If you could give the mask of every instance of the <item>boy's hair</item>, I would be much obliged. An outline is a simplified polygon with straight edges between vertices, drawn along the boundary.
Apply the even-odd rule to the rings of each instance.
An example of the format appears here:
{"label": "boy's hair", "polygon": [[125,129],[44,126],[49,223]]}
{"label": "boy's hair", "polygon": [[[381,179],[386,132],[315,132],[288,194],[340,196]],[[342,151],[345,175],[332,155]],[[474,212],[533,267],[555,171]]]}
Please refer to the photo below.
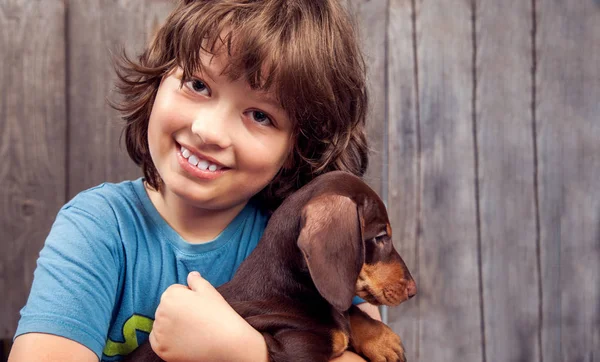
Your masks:
{"label": "boy's hair", "polygon": [[224,48],[229,58],[229,65],[224,71],[232,80],[243,77],[252,88],[272,93],[287,113],[293,125],[292,140],[294,147],[284,166],[266,188],[258,194],[263,206],[273,210],[286,197],[321,173],[333,170],[345,170],[361,177],[367,169],[368,156],[365,128],[367,105],[367,94],[365,80],[365,66],[354,27],[343,7],[336,0],[180,0],[147,48],[136,61],[129,59],[123,51],[115,64],[119,80],[117,87],[123,98],[112,106],[123,113],[127,151],[134,162],[142,168],[146,180],[151,187],[160,190],[162,182],[149,154],[147,132],[149,119],[161,78],[180,65],[184,73],[183,81],[202,69],[200,51],[214,54]]}

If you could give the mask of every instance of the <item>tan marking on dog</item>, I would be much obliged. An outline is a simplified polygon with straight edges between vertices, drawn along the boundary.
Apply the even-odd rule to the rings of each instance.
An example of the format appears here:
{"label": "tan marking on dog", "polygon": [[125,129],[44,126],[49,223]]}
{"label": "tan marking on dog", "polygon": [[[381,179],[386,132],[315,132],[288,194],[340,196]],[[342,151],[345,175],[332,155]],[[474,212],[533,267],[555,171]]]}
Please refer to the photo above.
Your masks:
{"label": "tan marking on dog", "polygon": [[340,330],[334,330],[332,333],[332,358],[337,357],[344,353],[344,352],[348,347],[349,342],[349,338],[347,334]]}
{"label": "tan marking on dog", "polygon": [[358,352],[369,358],[370,361],[377,362],[393,361],[395,360],[406,361],[404,348],[401,340],[399,336],[383,323],[356,323],[356,321],[352,321],[353,336],[352,347]]}
{"label": "tan marking on dog", "polygon": [[390,224],[388,224],[390,223],[386,224],[386,230],[388,237],[392,238],[392,229]]}
{"label": "tan marking on dog", "polygon": [[403,267],[396,263],[387,263],[379,262],[373,265],[364,264],[359,274],[355,287],[356,294],[367,301],[374,304],[397,305],[408,299],[406,288],[407,282],[405,278]]}

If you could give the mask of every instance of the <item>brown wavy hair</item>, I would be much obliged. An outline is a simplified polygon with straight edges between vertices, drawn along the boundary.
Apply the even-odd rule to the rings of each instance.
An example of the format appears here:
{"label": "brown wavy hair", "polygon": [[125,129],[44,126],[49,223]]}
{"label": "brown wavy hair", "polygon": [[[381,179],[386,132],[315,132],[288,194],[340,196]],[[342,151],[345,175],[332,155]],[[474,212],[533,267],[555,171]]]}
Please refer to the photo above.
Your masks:
{"label": "brown wavy hair", "polygon": [[183,70],[185,79],[201,70],[200,51],[214,55],[220,49],[226,49],[230,61],[225,73],[233,80],[243,76],[252,88],[273,93],[293,124],[292,139],[294,147],[286,163],[270,183],[257,195],[263,207],[273,210],[283,199],[318,175],[333,170],[344,170],[359,176],[364,175],[368,162],[365,122],[368,101],[365,80],[365,63],[359,47],[357,31],[345,9],[334,0],[180,0],[148,46],[136,60],[131,60],[123,50],[115,60],[115,68],[118,76],[117,89],[122,97],[111,105],[121,112],[126,124],[124,130],[127,151],[134,162],[142,168],[146,182],[155,189],[161,189],[162,182],[149,153],[147,131],[151,111],[162,78],[179,65]]}

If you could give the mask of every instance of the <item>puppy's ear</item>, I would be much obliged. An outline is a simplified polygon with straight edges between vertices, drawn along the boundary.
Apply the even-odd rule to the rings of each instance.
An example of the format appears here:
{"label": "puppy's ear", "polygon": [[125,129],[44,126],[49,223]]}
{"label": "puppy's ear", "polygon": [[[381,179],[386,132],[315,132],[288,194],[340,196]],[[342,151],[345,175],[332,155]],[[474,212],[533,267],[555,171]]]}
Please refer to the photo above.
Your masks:
{"label": "puppy's ear", "polygon": [[311,277],[319,293],[332,305],[338,310],[343,311],[347,310],[351,305],[357,279],[364,262],[364,245],[362,241],[361,224],[356,204],[348,197],[337,195],[324,195],[309,201],[302,210],[301,231],[298,240],[298,245],[307,263]]}

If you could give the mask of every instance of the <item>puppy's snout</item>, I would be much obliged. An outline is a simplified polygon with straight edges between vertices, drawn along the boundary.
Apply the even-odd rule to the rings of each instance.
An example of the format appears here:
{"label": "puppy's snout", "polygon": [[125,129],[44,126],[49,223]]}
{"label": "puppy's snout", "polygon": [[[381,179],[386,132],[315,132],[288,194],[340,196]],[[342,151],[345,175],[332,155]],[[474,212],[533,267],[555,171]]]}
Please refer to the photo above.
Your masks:
{"label": "puppy's snout", "polygon": [[412,280],[408,281],[406,288],[407,295],[409,299],[415,296],[417,292],[417,289],[415,281],[411,279]]}

